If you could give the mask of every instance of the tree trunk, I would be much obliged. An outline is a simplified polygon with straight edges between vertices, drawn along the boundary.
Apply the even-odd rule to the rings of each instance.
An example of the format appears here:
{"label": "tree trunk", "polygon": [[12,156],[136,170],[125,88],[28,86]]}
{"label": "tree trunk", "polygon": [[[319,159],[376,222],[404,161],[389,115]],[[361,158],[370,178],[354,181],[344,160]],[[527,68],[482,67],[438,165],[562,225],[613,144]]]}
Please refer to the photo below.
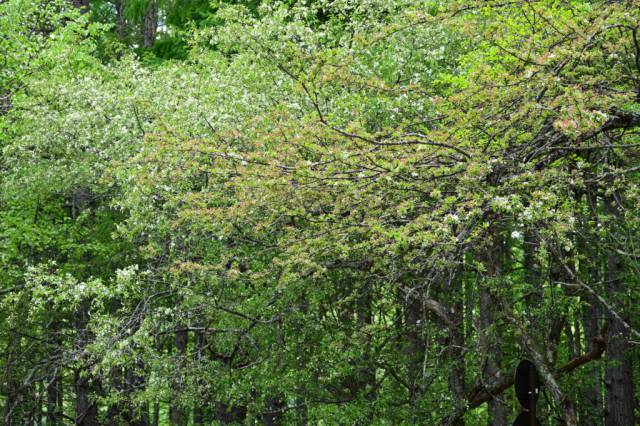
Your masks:
{"label": "tree trunk", "polygon": [[159,426],[160,406],[159,402],[155,401],[153,405],[152,426]]}
{"label": "tree trunk", "polygon": [[[466,392],[464,354],[463,348],[465,343],[463,313],[464,309],[463,298],[464,297],[462,275],[462,267],[457,267],[452,270],[447,278],[444,288],[444,294],[449,295],[449,304],[451,308],[449,315],[451,322],[448,326],[448,333],[446,342],[447,352],[452,368],[448,381],[449,390],[457,404],[463,403],[466,398]],[[454,426],[463,426],[465,423],[463,417],[454,422]]]}
{"label": "tree trunk", "polygon": [[[589,372],[592,382],[583,392],[584,397],[581,406],[585,407],[581,416],[581,422],[586,425],[598,426],[603,423],[602,413],[601,378],[601,367],[598,362],[589,368]],[[589,297],[589,304],[584,311],[583,323],[585,330],[585,340],[589,342],[589,350],[593,350],[594,346],[593,340],[599,334],[599,328],[598,319],[601,315],[595,298]]]}
{"label": "tree trunk", "polygon": [[[174,344],[178,357],[183,357],[186,351],[188,339],[188,332],[186,328],[181,325],[178,325],[178,330],[175,334]],[[186,426],[186,417],[184,409],[173,401],[170,407],[170,418],[172,426]],[[178,365],[182,364],[181,359]]]}
{"label": "tree trunk", "polygon": [[[596,283],[601,282],[602,277],[601,270],[601,258],[602,254],[597,245],[593,245],[593,241],[597,241],[597,237],[589,227],[589,222],[597,223],[597,198],[595,188],[590,184],[585,191],[585,200],[588,213],[581,218],[581,230],[578,234],[578,248],[582,256],[580,272],[587,280]],[[602,407],[603,403],[602,396],[601,363],[595,363],[588,368],[589,385],[583,390],[580,417],[580,422],[586,426],[598,426],[604,423]],[[582,321],[589,352],[594,349],[594,339],[600,332],[600,319],[602,315],[598,302],[594,296],[585,294],[587,305],[583,310],[583,316]],[[589,173],[588,178],[593,177]]]}
{"label": "tree trunk", "polygon": [[[82,426],[99,426],[98,419],[98,407],[92,399],[98,386],[97,384],[86,367],[81,366],[74,372],[75,404],[75,424]],[[77,337],[77,349],[80,353],[80,358],[85,361],[85,356],[84,351],[90,341],[90,333],[87,328],[89,303],[85,300],[78,309],[75,320],[75,329]]]}
{"label": "tree trunk", "polygon": [[537,253],[540,246],[540,239],[535,229],[528,228],[524,233],[524,245],[523,249],[524,253],[524,261],[525,277],[529,285],[531,285],[533,289],[533,293],[526,299],[534,306],[538,306],[542,299],[541,265],[537,258]]}
{"label": "tree trunk", "polygon": [[126,19],[124,14],[125,4],[125,0],[118,0],[115,2],[116,14],[116,33],[119,39],[121,40],[125,39],[127,31],[127,26]]}
{"label": "tree trunk", "polygon": [[[358,373],[359,377],[358,380],[362,388],[366,393],[365,398],[370,401],[375,400],[376,389],[375,374],[375,369],[372,363],[372,344],[370,334],[364,337],[366,350],[365,355]],[[367,280],[362,286],[357,303],[357,321],[359,330],[365,329],[373,324],[372,303],[372,288],[371,283]]]}
{"label": "tree trunk", "polygon": [[134,406],[133,401],[135,392],[141,389],[144,385],[144,378],[140,373],[140,371],[144,371],[142,361],[137,360],[132,367],[129,367],[126,371],[126,382],[125,390],[127,397],[128,406],[127,415],[129,420],[128,424],[132,426],[149,426],[149,408],[148,403],[144,403],[139,407]]}
{"label": "tree trunk", "polygon": [[[484,284],[479,293],[480,323],[484,340],[481,344],[486,354],[486,361],[483,373],[486,381],[491,381],[495,380],[500,371],[501,363],[501,354],[499,341],[496,336],[490,339],[486,334],[487,330],[494,328],[496,319],[495,304]],[[503,242],[498,228],[494,225],[491,230],[491,246],[487,248],[487,252],[485,256],[486,273],[489,280],[500,277],[502,273],[502,265],[504,254]],[[489,421],[488,422],[489,426],[507,426],[509,410],[507,406],[498,398],[493,398],[488,404]]]}
{"label": "tree trunk", "polygon": [[[195,408],[194,406],[193,413],[194,425],[202,425],[207,422],[207,418],[205,408],[208,404],[204,401],[196,401]],[[201,331],[197,331],[195,334],[195,353],[194,355],[197,362],[200,362],[203,358],[203,349],[206,343],[206,336],[205,332]]]}
{"label": "tree trunk", "polygon": [[407,342],[406,342],[404,350],[407,361],[407,371],[408,373],[407,382],[410,387],[409,392],[409,399],[413,404],[419,398],[420,394],[418,379],[420,375],[416,373],[421,371],[423,345],[418,328],[421,320],[421,304],[417,297],[409,297],[405,304],[404,321]]}
{"label": "tree trunk", "polygon": [[[607,352],[605,375],[606,400],[605,417],[605,426],[636,425],[634,411],[635,407],[632,362],[630,357],[631,347],[628,341],[627,331],[621,321],[608,313],[607,320],[610,324],[610,335]],[[624,296],[625,288],[620,276],[623,268],[619,255],[610,249],[606,257],[605,289],[608,299],[615,305],[621,306]],[[619,212],[615,196],[606,200],[605,206],[606,212],[613,223],[609,227],[611,231],[615,233],[615,223],[619,218]]]}
{"label": "tree trunk", "polygon": [[150,4],[146,14],[145,14],[143,22],[143,48],[151,48],[155,40],[157,30],[158,18],[158,11],[156,2],[152,1]]}
{"label": "tree trunk", "polygon": [[81,426],[99,426],[98,419],[98,412],[97,405],[91,400],[93,391],[95,387],[92,382],[86,370],[77,370],[75,374],[75,388],[76,396],[75,407],[76,419],[75,424]]}
{"label": "tree trunk", "polygon": [[5,365],[4,384],[3,392],[4,396],[3,425],[8,426],[12,426],[15,424],[13,420],[15,408],[18,402],[17,388],[17,384],[15,381],[13,371],[14,368],[13,363],[13,350],[9,346],[7,353],[8,353]]}

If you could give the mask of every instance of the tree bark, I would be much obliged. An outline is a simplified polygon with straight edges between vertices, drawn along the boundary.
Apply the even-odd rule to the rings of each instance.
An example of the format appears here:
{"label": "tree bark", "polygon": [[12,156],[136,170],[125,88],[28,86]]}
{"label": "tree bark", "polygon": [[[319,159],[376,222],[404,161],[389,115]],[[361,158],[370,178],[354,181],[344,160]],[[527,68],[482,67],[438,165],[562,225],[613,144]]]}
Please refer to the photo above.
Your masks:
{"label": "tree bark", "polygon": [[[92,399],[98,387],[95,381],[96,379],[92,377],[87,367],[81,366],[74,372],[75,404],[75,424],[82,426],[99,426],[98,419],[98,407]],[[77,346],[81,359],[86,360],[84,352],[90,341],[90,333],[87,329],[89,303],[85,301],[81,305],[76,313],[75,328],[78,343]]]}
{"label": "tree bark", "polygon": [[[605,374],[606,404],[605,411],[605,426],[635,425],[635,407],[633,379],[633,368],[630,356],[631,348],[628,342],[628,331],[619,318],[615,317],[608,312],[606,318],[610,326],[611,333],[608,347]],[[625,289],[621,277],[623,268],[619,255],[611,248],[606,257],[605,291],[609,300],[614,302],[623,302]],[[605,209],[611,221],[610,231],[615,233],[616,224],[620,218],[615,194],[613,196],[605,200]]]}
{"label": "tree bark", "polygon": [[127,26],[126,19],[124,14],[125,4],[125,0],[116,0],[115,4],[116,12],[116,33],[119,39],[121,40],[125,39],[127,30]]}
{"label": "tree bark", "polygon": [[157,5],[155,1],[151,1],[148,9],[144,17],[143,24],[143,48],[151,48],[155,40],[157,30],[158,20],[158,10]]}
{"label": "tree bark", "polygon": [[413,404],[418,398],[420,393],[418,383],[419,376],[417,372],[421,371],[421,365],[423,350],[422,342],[418,328],[420,323],[421,315],[421,304],[417,297],[410,297],[405,301],[404,320],[404,324],[407,340],[405,344],[404,351],[406,358],[408,376],[407,381],[409,387],[409,399]]}
{"label": "tree bark", "polygon": [[[194,355],[197,362],[200,362],[203,358],[203,347],[205,346],[206,342],[205,332],[201,331],[197,331],[195,334],[195,353]],[[206,417],[206,413],[204,408],[206,404],[201,403],[205,401],[197,401],[195,406],[193,412],[194,425],[203,425],[207,421]]]}
{"label": "tree bark", "polygon": [[[578,234],[578,249],[582,256],[581,260],[580,273],[587,280],[596,283],[601,282],[602,277],[601,268],[601,260],[602,254],[598,246],[592,242],[599,240],[589,226],[589,222],[597,223],[597,192],[593,185],[588,185],[584,194],[584,200],[587,212],[581,218],[581,230]],[[582,391],[582,400],[580,416],[580,422],[586,426],[598,426],[604,423],[603,415],[602,382],[601,377],[602,365],[595,364],[588,369],[589,383]],[[598,335],[602,313],[597,300],[590,294],[585,295],[587,305],[583,308],[582,321],[586,340],[589,350],[593,350],[595,346],[594,338]],[[592,178],[591,174],[587,173],[587,178]]]}
{"label": "tree bark", "polygon": [[[489,339],[486,332],[495,326],[495,303],[492,299],[488,290],[484,286],[480,289],[479,296],[480,325],[482,330],[481,345],[485,351],[486,357],[483,373],[486,381],[491,381],[496,379],[500,373],[501,359],[500,346],[497,338]],[[491,246],[487,248],[487,252],[485,256],[486,273],[489,280],[494,279],[501,276],[504,251],[503,242],[499,230],[494,224],[490,230]],[[488,422],[489,426],[507,426],[509,410],[507,406],[498,398],[492,398],[488,403],[488,408],[489,418]]]}
{"label": "tree bark", "polygon": [[542,292],[541,265],[537,258],[537,253],[540,246],[540,239],[535,229],[527,228],[524,233],[524,244],[523,248],[524,254],[524,260],[525,278],[529,284],[533,289],[533,293],[528,297],[528,301],[533,305],[538,305],[542,300]]}
{"label": "tree bark", "polygon": [[[370,335],[365,335],[365,344],[366,350],[364,359],[358,373],[359,377],[358,379],[362,388],[367,392],[365,396],[367,400],[371,401],[375,400],[376,394],[375,369],[373,365],[372,354],[372,344]],[[357,319],[359,331],[373,325],[372,300],[372,284],[367,280],[362,287],[360,296],[357,302]]]}
{"label": "tree bark", "polygon": [[128,424],[132,426],[149,426],[149,408],[148,403],[144,403],[139,407],[135,407],[133,403],[134,395],[136,391],[144,386],[145,379],[143,375],[141,375],[140,371],[144,371],[142,362],[137,359],[133,366],[129,367],[126,372],[125,390],[129,407],[127,411]]}
{"label": "tree bark", "polygon": [[[466,371],[464,361],[464,347],[465,343],[463,315],[464,308],[463,297],[462,267],[455,267],[450,272],[446,280],[444,288],[444,293],[450,295],[452,308],[451,308],[448,316],[450,323],[448,326],[448,334],[446,344],[448,356],[452,366],[451,372],[448,381],[449,390],[458,405],[465,401],[466,389],[465,375]],[[460,418],[456,422],[454,426],[464,426],[464,419]]]}
{"label": "tree bark", "polygon": [[160,406],[159,402],[155,401],[153,405],[153,411],[152,420],[151,422],[152,426],[159,426]]}
{"label": "tree bark", "polygon": [[[188,330],[184,326],[179,325],[175,335],[174,343],[175,347],[178,357],[183,357],[186,351],[187,344],[188,340]],[[186,414],[183,408],[174,402],[171,403],[170,410],[170,418],[172,426],[186,426]],[[181,364],[180,362],[177,364]]]}
{"label": "tree bark", "polygon": [[75,406],[76,419],[74,424],[81,426],[99,426],[97,405],[91,400],[95,387],[88,376],[86,370],[81,369],[76,371],[74,378],[76,395]]}

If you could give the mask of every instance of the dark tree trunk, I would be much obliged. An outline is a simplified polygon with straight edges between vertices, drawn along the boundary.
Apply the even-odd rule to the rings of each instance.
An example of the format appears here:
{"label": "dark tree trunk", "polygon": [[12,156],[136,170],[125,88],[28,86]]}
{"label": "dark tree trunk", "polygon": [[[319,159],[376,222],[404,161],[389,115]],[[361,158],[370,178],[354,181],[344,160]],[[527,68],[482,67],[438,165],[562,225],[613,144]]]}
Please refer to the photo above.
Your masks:
{"label": "dark tree trunk", "polygon": [[[124,387],[124,379],[121,365],[112,368],[109,374],[109,392],[121,394]],[[107,416],[111,421],[118,422],[122,422],[125,418],[124,414],[126,402],[119,400],[109,406],[107,412]]]}
{"label": "dark tree trunk", "polygon": [[81,426],[99,426],[98,417],[98,407],[92,400],[96,386],[95,387],[86,370],[78,370],[74,375],[76,396],[75,407],[76,419],[75,424]]}
{"label": "dark tree trunk", "polygon": [[[550,320],[549,329],[546,335],[546,343],[544,346],[545,353],[543,354],[550,365],[554,365],[558,354],[558,350],[563,331],[567,329],[569,325],[566,312],[553,306],[552,305],[546,315]],[[570,268],[570,270],[574,270],[573,266],[570,262],[571,256],[565,256],[561,247],[557,247],[554,255],[550,260],[549,271],[549,281],[552,283],[563,283],[570,282],[571,278],[568,273],[566,268]],[[571,290],[567,287],[563,285],[562,290],[565,296],[571,296]],[[544,331],[540,335],[545,336]]]}
{"label": "dark tree trunk", "polygon": [[[188,339],[188,332],[186,328],[181,325],[178,325],[178,331],[176,331],[175,336],[174,343],[176,351],[176,355],[179,357],[184,357],[186,351]],[[172,426],[182,426],[186,425],[186,414],[183,408],[178,404],[173,403],[170,407],[170,418]],[[181,365],[182,363],[182,359],[176,364]]]}
{"label": "dark tree trunk", "polygon": [[[582,423],[586,425],[593,426],[601,425],[603,423],[602,412],[602,401],[601,390],[602,386],[601,379],[601,367],[599,363],[594,363],[588,370],[591,377],[590,384],[584,391],[583,403],[580,405],[584,407],[581,414]],[[598,319],[600,315],[597,302],[593,297],[589,297],[589,304],[584,311],[584,316],[583,321],[585,332],[585,339],[589,344],[589,351],[594,350],[594,339],[599,333],[599,328]]]}
{"label": "dark tree trunk", "polygon": [[[362,364],[358,372],[359,378],[360,388],[366,392],[365,398],[370,401],[375,400],[376,394],[375,369],[373,366],[372,355],[372,344],[370,334],[364,337],[366,349]],[[362,330],[373,325],[372,304],[372,284],[367,280],[362,286],[357,303],[357,317],[358,329]]]}
{"label": "dark tree trunk", "polygon": [[[75,421],[76,425],[87,426],[99,426],[98,419],[98,408],[96,404],[92,399],[95,395],[98,388],[97,379],[92,376],[87,367],[80,366],[74,373],[75,403]],[[81,305],[76,313],[75,324],[74,323],[77,340],[77,351],[79,351],[81,360],[86,361],[86,357],[84,353],[85,349],[90,342],[91,338],[90,332],[87,328],[89,316],[89,302],[85,301]]]}
{"label": "dark tree trunk", "polygon": [[404,350],[406,358],[408,376],[407,383],[409,386],[409,399],[413,404],[420,396],[419,380],[423,355],[423,345],[419,330],[422,310],[420,301],[415,297],[409,297],[405,304],[404,322],[406,337],[406,342]]}
{"label": "dark tree trunk", "polygon": [[[209,401],[197,401],[195,406],[193,412],[194,425],[201,425],[206,424],[207,420],[206,412],[205,408],[208,404],[206,403]],[[203,331],[199,331],[195,333],[195,354],[194,354],[196,361],[202,360],[204,355],[203,353],[203,349],[206,343],[206,335]]]}
{"label": "dark tree trunk", "polygon": [[150,4],[146,14],[145,14],[143,22],[143,48],[151,48],[155,40],[157,30],[158,20],[158,11],[156,2],[152,1]]}
{"label": "dark tree trunk", "polygon": [[134,399],[135,392],[142,390],[144,383],[144,376],[140,373],[144,371],[142,361],[136,361],[134,365],[126,370],[125,392],[127,396],[128,405],[127,416],[129,420],[128,424],[132,426],[149,426],[149,408],[148,403],[144,403],[139,407],[135,407],[131,401]]}
{"label": "dark tree trunk", "polygon": [[152,426],[159,426],[160,405],[156,400],[153,405],[153,409],[152,422],[151,421]]}
{"label": "dark tree trunk", "polygon": [[115,2],[116,12],[116,33],[119,39],[122,40],[126,38],[127,32],[127,26],[126,19],[124,14],[125,4],[125,0],[118,0]]}
{"label": "dark tree trunk", "polygon": [[[496,323],[496,304],[492,298],[488,290],[483,286],[480,291],[479,295],[480,311],[480,322],[484,341],[482,345],[487,354],[483,373],[487,381],[495,380],[501,369],[501,354],[498,336],[487,336],[487,331],[495,327]],[[485,259],[487,278],[490,280],[501,276],[504,253],[504,245],[498,228],[494,225],[491,230],[491,246],[487,248]],[[509,411],[507,406],[499,398],[494,398],[488,403],[489,423],[490,426],[507,426]]]}
{"label": "dark tree trunk", "polygon": [[[465,367],[464,362],[464,346],[465,342],[463,314],[464,310],[463,295],[462,267],[456,267],[450,273],[446,280],[444,288],[444,294],[449,296],[449,304],[451,308],[449,315],[451,322],[448,326],[448,334],[445,344],[447,348],[447,355],[452,366],[452,369],[448,379],[449,390],[455,399],[456,403],[463,403],[466,399]],[[463,417],[454,422],[454,426],[461,426],[465,425]]]}
{"label": "dark tree trunk", "polygon": [[[598,239],[590,229],[589,222],[597,223],[597,199],[595,187],[589,185],[586,190],[584,196],[587,212],[581,219],[581,230],[578,234],[578,248],[582,256],[580,271],[586,282],[598,283],[602,281],[601,264],[601,258],[602,254],[598,246],[592,243]],[[582,402],[580,406],[580,423],[586,426],[598,426],[603,424],[603,401],[602,396],[601,363],[595,363],[588,367],[589,383],[582,393]],[[590,352],[594,349],[594,338],[600,333],[600,321],[602,314],[597,299],[591,295],[585,295],[587,304],[583,310],[583,315],[582,319],[586,343]],[[588,178],[593,177],[588,174]]]}
{"label": "dark tree trunk", "polygon": [[528,299],[532,306],[538,306],[542,299],[541,265],[536,256],[540,246],[540,239],[535,229],[530,229],[530,228],[524,231],[524,245],[523,249],[524,253],[524,261],[525,277],[529,285],[531,285],[533,292]]}
{"label": "dark tree trunk", "polygon": [[[636,425],[634,411],[635,407],[632,362],[630,357],[631,349],[628,339],[627,331],[622,322],[611,315],[607,313],[607,320],[611,325],[606,360],[605,379],[606,397],[605,426]],[[624,285],[620,277],[623,268],[618,255],[611,250],[607,255],[606,261],[605,288],[608,299],[616,306],[620,307],[624,298]],[[606,211],[612,221],[616,221],[619,214],[615,198],[606,200]],[[611,228],[615,228],[614,224]]]}

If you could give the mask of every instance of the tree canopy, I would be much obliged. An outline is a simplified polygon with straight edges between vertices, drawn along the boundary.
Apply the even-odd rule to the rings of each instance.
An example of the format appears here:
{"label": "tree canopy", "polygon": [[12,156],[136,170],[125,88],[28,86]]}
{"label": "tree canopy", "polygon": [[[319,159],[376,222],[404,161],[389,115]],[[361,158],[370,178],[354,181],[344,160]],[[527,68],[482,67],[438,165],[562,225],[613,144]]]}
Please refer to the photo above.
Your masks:
{"label": "tree canopy", "polygon": [[521,410],[512,387],[517,363],[526,358],[536,366],[543,387],[536,411],[541,424],[633,426],[640,417],[640,5],[637,1],[277,0],[215,1],[123,0],[6,0],[0,3],[0,234],[0,405],[3,425],[205,425],[228,424],[303,425],[510,425]]}

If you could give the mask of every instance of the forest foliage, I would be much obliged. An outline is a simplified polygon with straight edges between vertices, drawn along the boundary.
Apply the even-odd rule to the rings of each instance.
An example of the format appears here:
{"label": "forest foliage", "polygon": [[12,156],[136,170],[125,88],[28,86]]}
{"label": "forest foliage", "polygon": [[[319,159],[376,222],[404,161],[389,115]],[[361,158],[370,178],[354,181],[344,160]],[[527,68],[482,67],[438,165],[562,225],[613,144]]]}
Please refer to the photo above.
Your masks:
{"label": "forest foliage", "polygon": [[277,425],[510,425],[521,410],[513,392],[513,371],[521,359],[534,361],[544,386],[537,412],[542,424],[633,426],[640,417],[640,7],[639,1],[311,0],[180,1],[176,0],[6,0],[0,2],[0,421],[5,425],[173,425],[254,424]]}

